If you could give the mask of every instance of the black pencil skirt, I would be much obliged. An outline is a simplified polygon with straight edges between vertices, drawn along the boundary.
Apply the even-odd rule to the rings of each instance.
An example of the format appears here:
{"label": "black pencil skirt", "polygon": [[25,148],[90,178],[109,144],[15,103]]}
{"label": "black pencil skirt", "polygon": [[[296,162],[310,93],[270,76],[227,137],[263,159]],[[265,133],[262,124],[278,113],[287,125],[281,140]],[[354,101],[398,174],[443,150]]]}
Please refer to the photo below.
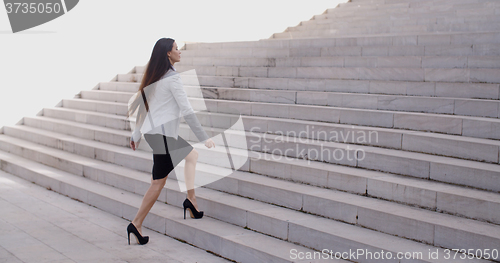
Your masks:
{"label": "black pencil skirt", "polygon": [[179,135],[177,141],[174,137],[165,136],[162,134],[144,134],[145,139],[149,145],[153,150],[153,165],[152,172],[153,180],[162,179],[166,177],[193,149],[191,145],[180,136]]}

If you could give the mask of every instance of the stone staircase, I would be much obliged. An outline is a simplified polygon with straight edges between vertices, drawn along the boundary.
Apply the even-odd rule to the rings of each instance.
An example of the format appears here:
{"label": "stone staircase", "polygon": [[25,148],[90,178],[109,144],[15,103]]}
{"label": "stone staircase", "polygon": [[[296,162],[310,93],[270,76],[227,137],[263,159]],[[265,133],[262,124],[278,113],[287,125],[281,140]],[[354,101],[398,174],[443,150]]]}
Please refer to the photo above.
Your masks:
{"label": "stone staircase", "polygon": [[[229,150],[233,159],[248,160],[235,172],[224,160],[227,155],[223,140],[215,139],[218,147],[210,149],[198,144],[193,145],[200,154],[196,177],[209,178],[222,174],[232,174],[196,190],[198,204],[205,213],[203,220],[184,220],[181,209],[185,194],[179,191],[170,177],[163,192],[144,222],[144,226],[237,262],[409,262],[406,258],[396,259],[397,253],[422,253],[419,262],[500,262],[500,37],[496,15],[500,14],[500,2],[493,0],[353,0],[265,40],[241,42],[187,44],[182,51],[182,62],[174,66],[179,71],[196,70],[203,95],[190,85],[185,87],[195,111],[204,101],[214,118],[226,119],[232,115],[228,108],[239,109],[246,131],[225,130],[232,143]],[[0,158],[3,170],[126,219],[132,220],[150,183],[152,155],[145,143],[135,152],[129,148],[130,126],[125,119],[128,100],[138,88],[145,66],[136,66],[128,74],[119,74],[109,82],[101,82],[92,90],[82,91],[73,99],[64,99],[55,107],[45,108],[36,116],[23,118],[18,125],[3,127],[0,136]],[[323,249],[346,253],[360,251],[392,253],[392,259],[362,256],[334,260],[317,258]],[[462,259],[451,250],[449,259],[447,249],[466,249],[473,253],[482,253],[483,258]],[[195,141],[186,123],[181,123],[180,134],[189,141]],[[437,252],[438,259],[429,258],[429,252]],[[312,260],[304,256],[315,252],[317,257]],[[294,258],[301,251],[303,258]]]}
{"label": "stone staircase", "polygon": [[273,34],[273,38],[289,38],[322,37],[373,34],[407,34],[429,32],[441,33],[446,32],[477,32],[496,31],[500,30],[500,2],[488,0],[457,0],[453,1],[447,0],[362,0],[340,4],[338,8],[328,9],[323,14],[314,16],[311,20],[302,22],[297,26],[288,28],[282,33]]}

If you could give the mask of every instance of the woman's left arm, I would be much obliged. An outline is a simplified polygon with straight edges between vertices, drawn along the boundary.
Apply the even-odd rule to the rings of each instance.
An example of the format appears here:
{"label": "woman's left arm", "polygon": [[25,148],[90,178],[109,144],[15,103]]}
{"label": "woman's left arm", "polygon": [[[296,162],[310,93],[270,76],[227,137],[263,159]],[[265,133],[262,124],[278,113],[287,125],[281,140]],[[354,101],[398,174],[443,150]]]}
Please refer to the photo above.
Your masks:
{"label": "woman's left arm", "polygon": [[175,75],[171,77],[175,79],[173,79],[172,92],[177,103],[181,110],[181,114],[184,118],[200,142],[204,142],[210,138],[204,130],[197,117],[189,101],[186,93],[183,87],[182,81],[179,73]]}

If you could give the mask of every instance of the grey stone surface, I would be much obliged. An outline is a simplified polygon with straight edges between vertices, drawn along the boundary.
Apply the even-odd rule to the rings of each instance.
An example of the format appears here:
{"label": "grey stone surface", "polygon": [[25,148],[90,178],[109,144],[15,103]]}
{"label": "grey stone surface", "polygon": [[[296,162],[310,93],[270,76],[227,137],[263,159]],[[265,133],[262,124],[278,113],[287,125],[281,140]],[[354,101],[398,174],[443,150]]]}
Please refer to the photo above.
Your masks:
{"label": "grey stone surface", "polygon": [[228,261],[210,254],[144,227],[142,229],[143,235],[150,235],[151,241],[145,247],[137,246],[135,237],[131,234],[131,246],[127,245],[126,227],[130,222],[106,212],[33,184],[25,180],[1,171],[0,175],[2,182],[1,201],[3,210],[1,214],[2,230],[1,254],[0,258],[9,262],[87,262],[91,261],[108,262],[141,262],[145,260],[153,262],[194,262],[191,260],[200,260],[204,262],[228,262]]}

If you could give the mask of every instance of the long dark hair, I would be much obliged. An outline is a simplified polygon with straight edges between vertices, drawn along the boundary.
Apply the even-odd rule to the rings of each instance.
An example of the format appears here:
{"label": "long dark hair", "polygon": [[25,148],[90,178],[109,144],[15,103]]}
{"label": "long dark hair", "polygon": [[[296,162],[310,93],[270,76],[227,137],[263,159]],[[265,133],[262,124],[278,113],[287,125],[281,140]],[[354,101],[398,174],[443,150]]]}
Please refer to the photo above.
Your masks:
{"label": "long dark hair", "polygon": [[[139,93],[132,102],[128,104],[127,121],[131,117],[134,112],[139,108],[136,120],[136,127],[140,127],[144,120],[146,113],[149,109],[147,102],[144,102],[143,96],[145,96],[144,88],[158,81],[166,73],[171,69],[173,70],[173,67],[167,55],[167,51],[172,51],[175,40],[171,38],[161,38],[155,44],[149,61],[148,62],[138,91]],[[151,89],[146,90],[150,91]]]}

